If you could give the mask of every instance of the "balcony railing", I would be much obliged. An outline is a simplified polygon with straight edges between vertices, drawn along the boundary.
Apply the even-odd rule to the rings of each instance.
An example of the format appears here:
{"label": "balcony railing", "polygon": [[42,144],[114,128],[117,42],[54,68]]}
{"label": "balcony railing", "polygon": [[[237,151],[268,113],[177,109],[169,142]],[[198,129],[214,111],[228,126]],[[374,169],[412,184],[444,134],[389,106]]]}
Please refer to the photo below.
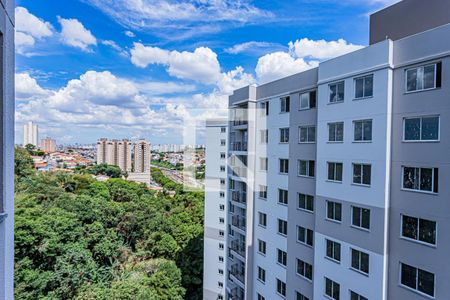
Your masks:
{"label": "balcony railing", "polygon": [[234,151],[248,151],[247,142],[232,142],[231,145],[231,150]]}
{"label": "balcony railing", "polygon": [[233,215],[235,216],[232,216],[232,225],[239,228],[240,229],[245,231],[246,229],[246,218],[242,216],[237,215]]}
{"label": "balcony railing", "polygon": [[247,201],[246,192],[238,191],[232,191],[231,196],[232,194],[232,201],[238,202],[239,203],[246,204]]}
{"label": "balcony railing", "polygon": [[245,297],[244,292],[241,288],[237,287],[231,290],[231,300],[244,300]]}
{"label": "balcony railing", "polygon": [[231,246],[230,248],[241,256],[245,258],[245,252],[246,248],[245,247],[245,243],[243,241],[239,240],[235,240],[231,241]]}
{"label": "balcony railing", "polygon": [[246,120],[239,119],[235,120],[232,122],[233,126],[247,125],[248,123],[248,121]]}
{"label": "balcony railing", "polygon": [[232,265],[231,268],[230,273],[243,284],[245,283],[245,270],[243,266],[242,265],[234,264],[236,265]]}

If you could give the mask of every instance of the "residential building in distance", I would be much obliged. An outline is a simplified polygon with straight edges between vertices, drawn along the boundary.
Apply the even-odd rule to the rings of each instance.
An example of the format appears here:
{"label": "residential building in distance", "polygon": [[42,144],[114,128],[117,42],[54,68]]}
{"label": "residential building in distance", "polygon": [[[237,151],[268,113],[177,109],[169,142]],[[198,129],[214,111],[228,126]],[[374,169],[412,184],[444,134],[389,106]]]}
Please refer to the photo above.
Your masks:
{"label": "residential building in distance", "polygon": [[106,148],[107,140],[106,138],[102,138],[97,141],[97,149],[96,154],[97,158],[96,160],[97,164],[105,164],[106,162]]}
{"label": "residential building in distance", "polygon": [[[1,0],[0,15],[2,22],[0,22],[2,76],[0,77],[1,87],[0,93],[2,98],[0,111],[1,117],[0,127],[1,137],[0,168],[1,172],[0,181],[0,191],[1,195],[0,200],[0,300],[5,300],[14,299],[14,118],[15,114],[14,109],[15,105],[14,86],[15,59],[14,44],[14,17],[15,1],[9,0]],[[34,145],[37,145],[37,138]]]}
{"label": "residential building in distance", "polygon": [[132,169],[132,159],[131,161],[132,153],[131,155],[132,143],[128,139],[118,140],[116,139],[110,140],[102,138],[97,141],[97,164],[107,163],[106,164],[119,166],[124,172],[130,172]]}
{"label": "residential building in distance", "polygon": [[34,122],[30,121],[24,125],[23,128],[23,146],[25,146],[29,144],[33,145],[38,148],[38,125],[33,123]]}
{"label": "residential building in distance", "polygon": [[[450,0],[425,1],[405,0],[371,15],[370,46],[321,63],[316,68],[259,86],[249,86],[237,90],[229,97],[230,119],[224,131],[228,131],[228,164],[223,167],[215,157],[220,151],[217,145],[220,139],[219,125],[207,124],[205,220],[205,264],[204,299],[220,299],[214,261],[225,261],[225,298],[234,300],[313,299],[413,299],[448,299],[447,284],[450,279],[450,264],[442,263],[450,249],[450,202],[450,187],[444,183],[450,179],[450,101]],[[214,205],[221,204],[221,198],[215,198],[216,179],[222,177],[221,170],[227,170],[226,192],[219,194],[227,197],[225,217],[221,217],[226,226],[225,256],[221,258],[209,227],[217,216]]]}
{"label": "residential building in distance", "polygon": [[[227,161],[227,131],[228,125],[226,119],[212,119],[206,121],[206,162],[205,187],[204,252],[203,299],[225,299],[226,293],[226,267],[227,247],[226,243],[227,193],[227,173],[226,169]],[[241,253],[245,251],[244,247],[239,249],[239,245],[235,243],[231,247]]]}
{"label": "residential building in distance", "polygon": [[46,138],[41,140],[40,147],[41,150],[47,153],[57,152],[56,151],[57,149],[55,140],[50,138],[51,137],[46,137]]}
{"label": "residential building in distance", "polygon": [[132,171],[132,143],[127,139],[122,139],[124,140],[117,141],[117,164],[123,171],[128,172]]}
{"label": "residential building in distance", "polygon": [[151,162],[151,144],[143,139],[139,139],[134,145],[134,167],[133,171],[128,173],[127,179],[133,181],[144,183],[150,186],[151,178],[150,164]]}

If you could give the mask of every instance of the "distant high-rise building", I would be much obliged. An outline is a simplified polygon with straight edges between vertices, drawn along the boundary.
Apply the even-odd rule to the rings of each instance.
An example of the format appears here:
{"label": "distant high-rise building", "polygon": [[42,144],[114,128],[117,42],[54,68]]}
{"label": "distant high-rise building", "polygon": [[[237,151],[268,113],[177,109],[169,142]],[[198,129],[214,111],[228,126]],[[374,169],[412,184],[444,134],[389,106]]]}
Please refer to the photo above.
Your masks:
{"label": "distant high-rise building", "polygon": [[25,146],[29,144],[31,144],[37,147],[38,145],[38,126],[31,121],[28,122],[28,123],[24,125],[23,136],[23,146]]}
{"label": "distant high-rise building", "polygon": [[105,158],[105,163],[111,165],[118,165],[117,154],[117,144],[118,140],[114,140],[116,139],[112,140],[108,140],[106,143]]}
{"label": "distant high-rise building", "polygon": [[41,142],[40,147],[42,151],[47,152],[56,152],[56,142],[55,140],[50,138],[51,137],[46,137],[46,138],[41,140]]}
{"label": "distant high-rise building", "polygon": [[105,138],[102,138],[97,141],[97,164],[106,164],[119,166],[123,171],[130,172],[132,168],[131,159],[131,143],[128,139],[118,140],[109,140]]}
{"label": "distant high-rise building", "polygon": [[108,142],[106,138],[102,138],[97,141],[97,164],[102,164],[106,163],[106,146],[107,142]]}
{"label": "distant high-rise building", "polygon": [[118,141],[117,144],[117,165],[124,171],[129,172],[132,170],[131,155],[131,142],[126,139],[121,140],[123,141]]}
{"label": "distant high-rise building", "polygon": [[135,144],[134,151],[134,172],[138,173],[142,173],[150,171],[151,150],[150,151],[151,147],[149,143],[142,139]]}

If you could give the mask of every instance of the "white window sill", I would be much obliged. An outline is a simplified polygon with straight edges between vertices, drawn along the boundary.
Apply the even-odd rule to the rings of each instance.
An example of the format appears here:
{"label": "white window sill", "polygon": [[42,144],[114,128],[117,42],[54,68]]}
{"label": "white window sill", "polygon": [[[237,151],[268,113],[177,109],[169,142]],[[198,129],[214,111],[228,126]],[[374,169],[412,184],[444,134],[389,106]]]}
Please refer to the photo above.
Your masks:
{"label": "white window sill", "polygon": [[370,188],[371,186],[371,185],[356,183],[352,182],[354,183],[351,183],[352,186],[356,186],[361,187]]}
{"label": "white window sill", "polygon": [[342,181],[339,181],[327,179],[326,182],[335,183],[342,184]]}
{"label": "white window sill", "polygon": [[333,219],[325,218],[325,220],[330,222],[338,224],[342,224],[342,221],[337,220]]}
{"label": "white window sill", "polygon": [[400,239],[403,240],[413,243],[425,246],[436,249],[437,247],[437,245],[435,244],[431,244],[423,241],[417,240],[403,236],[400,236]]}
{"label": "white window sill", "polygon": [[402,143],[413,143],[411,144],[420,143],[438,143],[440,142],[440,138],[439,140],[404,140],[403,138]]}
{"label": "white window sill", "polygon": [[324,258],[332,262],[337,264],[341,264],[341,262],[333,258],[326,256],[324,256]]}
{"label": "white window sill", "polygon": [[341,101],[328,102],[327,105],[332,105],[337,104],[344,103],[344,100],[339,100]]}
{"label": "white window sill", "polygon": [[362,141],[357,140],[353,140],[352,143],[357,144],[368,144],[372,143],[372,140],[360,140]]}
{"label": "white window sill", "polygon": [[303,142],[299,141],[298,144],[315,144],[316,142],[315,141],[307,142]]}
{"label": "white window sill", "polygon": [[412,288],[411,288],[400,283],[397,285],[402,288],[417,294],[427,298],[430,299],[437,299],[434,297],[429,295]]}
{"label": "white window sill", "polygon": [[362,227],[357,226],[352,224],[353,225],[350,225],[351,228],[365,232],[370,233],[370,229],[369,229]]}
{"label": "white window sill", "polygon": [[355,272],[365,276],[368,277],[369,277],[369,274],[362,271],[354,268],[352,267],[349,268],[349,269]]}
{"label": "white window sill", "polygon": [[405,188],[401,188],[402,191],[411,192],[425,194],[433,195],[437,195],[439,194],[431,191],[426,191],[411,189]]}
{"label": "white window sill", "polygon": [[314,247],[313,246],[301,241],[297,240],[296,241],[297,243],[309,248],[314,249]]}
{"label": "white window sill", "polygon": [[315,214],[313,213],[315,212],[307,209],[297,207],[297,210],[303,211],[311,214]]}
{"label": "white window sill", "polygon": [[357,101],[366,100],[374,98],[373,94],[372,96],[356,97],[353,98],[353,101]]}
{"label": "white window sill", "polygon": [[344,143],[343,139],[342,141],[327,141],[328,144],[343,144]]}
{"label": "white window sill", "polygon": [[308,282],[312,283],[312,279],[310,279],[296,272],[296,275],[305,280]]}
{"label": "white window sill", "polygon": [[442,88],[434,87],[433,88],[421,89],[420,90],[406,91],[405,90],[404,95],[417,93],[429,91],[434,90],[440,89]]}

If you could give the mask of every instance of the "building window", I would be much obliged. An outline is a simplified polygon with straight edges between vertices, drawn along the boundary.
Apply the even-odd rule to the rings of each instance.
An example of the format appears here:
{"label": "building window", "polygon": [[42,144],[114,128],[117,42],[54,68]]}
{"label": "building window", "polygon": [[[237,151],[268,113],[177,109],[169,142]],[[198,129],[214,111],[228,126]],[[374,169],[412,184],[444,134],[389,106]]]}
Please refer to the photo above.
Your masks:
{"label": "building window", "polygon": [[329,94],[330,92],[329,101],[331,103],[335,103],[344,101],[344,81],[339,82],[335,83],[329,85]]}
{"label": "building window", "polygon": [[428,192],[438,193],[438,168],[423,168],[411,167],[403,166],[403,187],[404,189],[421,191]]}
{"label": "building window", "polygon": [[309,300],[309,298],[308,298],[302,294],[297,291],[296,292],[296,300]]}
{"label": "building window", "polygon": [[221,172],[225,172],[225,166],[220,166],[220,170]]}
{"label": "building window", "polygon": [[327,219],[333,220],[341,222],[342,220],[342,204],[337,202],[329,201],[327,201]]}
{"label": "building window", "polygon": [[300,94],[300,105],[299,103],[300,110],[304,110],[314,108],[316,107],[316,91],[312,91],[308,92]]}
{"label": "building window", "polygon": [[315,161],[313,160],[298,160],[298,175],[301,176],[310,177],[314,177],[315,175]]}
{"label": "building window", "polygon": [[226,157],[226,156],[225,152],[221,152],[220,154],[220,158],[223,159],[227,158]]}
{"label": "building window", "polygon": [[326,277],[325,278],[325,294],[329,297],[333,299],[338,300],[340,299],[340,285],[337,283]]}
{"label": "building window", "polygon": [[219,222],[220,224],[224,224],[225,222],[224,223],[224,218],[220,217],[222,218],[219,218]]}
{"label": "building window", "polygon": [[225,181],[226,182],[224,178],[222,178],[219,180],[220,184],[221,185],[225,185]]}
{"label": "building window", "polygon": [[287,205],[288,203],[288,191],[283,189],[278,189],[279,193],[277,194],[279,194],[278,201],[279,204]]}
{"label": "building window", "polygon": [[355,99],[367,98],[373,96],[373,74],[361,77],[355,79]]}
{"label": "building window", "polygon": [[225,209],[225,205],[224,204],[220,204],[219,206],[219,210],[222,211],[226,210]]}
{"label": "building window", "polygon": [[[257,298],[257,300],[265,300],[265,296],[264,298],[261,294],[258,293]],[[231,297],[230,298],[231,300]]]}
{"label": "building window", "polygon": [[264,283],[265,281],[266,276],[266,272],[265,269],[262,268],[258,266],[258,279],[262,282]]}
{"label": "building window", "polygon": [[289,128],[280,128],[280,143],[288,143],[289,141]]}
{"label": "building window", "polygon": [[219,294],[218,296],[218,300],[223,300],[224,298],[222,297],[224,296]]}
{"label": "building window", "polygon": [[358,164],[354,163],[353,166],[353,182],[354,184],[365,185],[369,186],[371,183],[371,165],[369,164]]}
{"label": "building window", "polygon": [[289,170],[289,160],[287,159],[279,159],[279,172],[283,174],[288,174]]}
{"label": "building window", "polygon": [[369,299],[353,291],[350,291],[350,300],[367,300]]}
{"label": "building window", "polygon": [[219,250],[223,250],[224,248],[224,244],[223,243],[219,243]]}
{"label": "building window", "polygon": [[286,252],[279,249],[277,249],[277,262],[282,265],[285,266],[287,265],[287,254]]}
{"label": "building window", "polygon": [[344,130],[344,123],[342,122],[335,122],[333,123],[328,123],[328,141],[331,142],[343,142],[343,137],[344,133],[343,128]]}
{"label": "building window", "polygon": [[441,83],[442,63],[441,62],[417,67],[408,69],[405,71],[406,75],[406,92],[411,92],[432,89],[441,87]]}
{"label": "building window", "polygon": [[357,142],[365,142],[372,141],[372,120],[359,120],[353,122],[354,126],[354,141]]}
{"label": "building window", "polygon": [[299,226],[297,226],[297,241],[301,243],[312,247],[313,245],[313,238],[314,240],[313,234],[313,230],[309,229]]}
{"label": "building window", "polygon": [[369,254],[353,249],[351,249],[351,267],[356,270],[360,271],[367,274],[369,273]]}
{"label": "building window", "polygon": [[300,193],[298,195],[298,208],[304,210],[311,212],[315,211],[314,210],[314,196],[309,195]]}
{"label": "building window", "polygon": [[285,113],[290,111],[290,97],[288,96],[280,99],[280,111],[281,113]]}
{"label": "building window", "polygon": [[219,230],[219,235],[220,237],[224,237],[225,234],[223,230]]}
{"label": "building window", "polygon": [[287,221],[279,219],[278,220],[278,233],[283,235],[287,235]]}
{"label": "building window", "polygon": [[267,144],[268,142],[268,131],[267,129],[265,130],[260,130],[260,143],[263,144]]}
{"label": "building window", "polygon": [[353,206],[352,207],[352,225],[358,227],[366,229],[370,229],[370,211],[369,209]]}
{"label": "building window", "polygon": [[401,270],[400,281],[401,285],[412,289],[424,294],[434,297],[435,283],[435,276],[433,273],[402,263],[400,265]]}
{"label": "building window", "polygon": [[219,196],[220,198],[224,198],[225,196],[225,192],[219,192]]}
{"label": "building window", "polygon": [[342,182],[343,164],[338,162],[329,162],[327,163],[328,167],[328,179],[329,181]]}
{"label": "building window", "polygon": [[299,143],[315,143],[316,141],[316,126],[300,126],[299,129]]}
{"label": "building window", "polygon": [[220,142],[221,146],[225,146],[226,144],[226,140],[225,139],[221,139]]}
{"label": "building window", "polygon": [[258,240],[258,252],[265,255],[266,253],[266,242],[261,240]]}
{"label": "building window", "polygon": [[218,258],[219,262],[222,262],[220,263],[224,262],[224,257],[223,256],[219,256]]}
{"label": "building window", "polygon": [[223,282],[218,282],[218,286],[219,288],[223,288]]}
{"label": "building window", "polygon": [[340,243],[326,239],[326,257],[337,262],[340,262],[341,260],[341,247]]}
{"label": "building window", "polygon": [[284,297],[286,296],[286,283],[282,281],[277,278],[277,290],[278,294],[279,294]]}
{"label": "building window", "polygon": [[267,171],[268,169],[268,158],[266,157],[260,157],[260,171]]}
{"label": "building window", "polygon": [[261,105],[261,116],[268,116],[269,114],[269,103],[268,101],[266,102],[262,102]]}
{"label": "building window", "polygon": [[428,116],[424,117],[404,118],[404,141],[439,141],[440,116]]}
{"label": "building window", "polygon": [[265,213],[259,212],[259,223],[257,223],[261,226],[266,227],[267,225],[267,215]]}
{"label": "building window", "polygon": [[221,133],[225,133],[226,131],[226,127],[221,127]]}
{"label": "building window", "polygon": [[297,274],[309,280],[312,280],[313,276],[312,271],[313,268],[311,264],[305,262],[299,259],[297,259]]}
{"label": "building window", "polygon": [[436,244],[436,222],[434,221],[413,217],[405,215],[402,215],[402,232],[401,230],[402,237],[434,245]]}
{"label": "building window", "polygon": [[266,199],[267,199],[267,186],[263,185],[259,185],[259,198]]}

